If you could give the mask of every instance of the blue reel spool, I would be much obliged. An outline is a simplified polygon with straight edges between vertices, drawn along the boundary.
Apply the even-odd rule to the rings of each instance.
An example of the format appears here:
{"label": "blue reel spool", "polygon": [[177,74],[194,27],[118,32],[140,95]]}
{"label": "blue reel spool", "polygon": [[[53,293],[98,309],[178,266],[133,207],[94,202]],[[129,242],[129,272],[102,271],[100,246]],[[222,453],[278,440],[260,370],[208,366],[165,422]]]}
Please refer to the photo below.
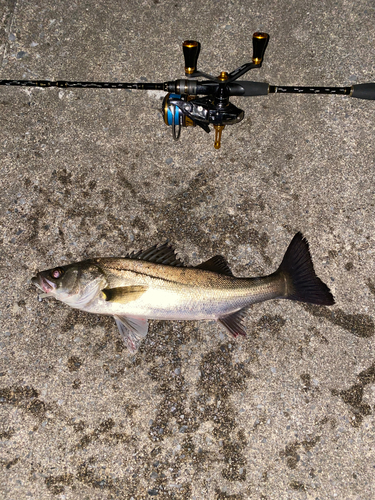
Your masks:
{"label": "blue reel spool", "polygon": [[172,134],[174,139],[178,140],[180,136],[183,119],[183,116],[179,108],[175,104],[170,104],[169,100],[172,99],[182,100],[182,96],[178,94],[168,93],[165,97],[163,101],[163,113],[164,121],[168,126],[172,126]]}

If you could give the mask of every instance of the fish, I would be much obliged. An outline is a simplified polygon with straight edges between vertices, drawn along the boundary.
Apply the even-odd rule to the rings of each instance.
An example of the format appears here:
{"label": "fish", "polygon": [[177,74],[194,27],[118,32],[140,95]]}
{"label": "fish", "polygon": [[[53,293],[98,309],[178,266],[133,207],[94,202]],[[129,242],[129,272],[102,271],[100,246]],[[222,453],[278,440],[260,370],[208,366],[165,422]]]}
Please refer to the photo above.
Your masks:
{"label": "fish", "polygon": [[273,299],[284,299],[328,306],[336,303],[329,288],[315,273],[308,242],[299,231],[292,239],[277,270],[269,275],[261,277],[235,277],[224,257],[217,255],[196,266],[186,266],[168,242],[137,252],[128,253],[125,257],[113,257],[93,258],[39,272],[30,281],[44,293],[40,297],[53,297],[73,308],[92,313],[113,316],[121,336],[130,352],[135,354],[148,331],[148,320],[217,320],[232,337],[246,336],[244,320],[248,308],[253,304]]}

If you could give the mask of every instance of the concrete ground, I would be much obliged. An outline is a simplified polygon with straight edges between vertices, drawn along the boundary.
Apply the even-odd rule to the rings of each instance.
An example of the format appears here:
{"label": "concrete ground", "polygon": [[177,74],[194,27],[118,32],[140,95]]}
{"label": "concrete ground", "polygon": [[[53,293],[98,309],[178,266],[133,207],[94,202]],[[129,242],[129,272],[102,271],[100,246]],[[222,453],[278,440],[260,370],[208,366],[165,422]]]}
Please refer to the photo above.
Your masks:
{"label": "concrete ground", "polygon": [[[243,123],[224,129],[222,149],[213,150],[213,135],[198,129],[184,129],[180,142],[174,142],[159,113],[163,93],[116,90],[0,88],[1,162],[1,239],[0,498],[8,500],[39,499],[242,499],[371,499],[375,497],[375,435],[374,428],[375,372],[374,350],[375,256],[374,219],[375,181],[374,102],[338,96],[273,95],[232,100],[246,111]],[[211,72],[230,71],[251,59],[251,38],[253,31],[268,31],[270,39],[263,66],[247,78],[279,85],[347,85],[375,81],[375,8],[372,0],[222,1],[134,0],[123,1],[1,0],[1,78],[161,82],[184,77],[181,43],[187,38],[201,41],[200,70]],[[150,322],[150,332],[135,357],[124,348],[113,319],[75,311],[57,301],[40,300],[30,280],[36,271],[94,256],[119,256],[169,239],[185,262],[193,266],[219,253],[226,257],[236,276],[257,276],[275,271],[291,238],[299,230],[308,238],[317,273],[333,291],[337,304],[330,308],[276,300],[252,306],[245,321],[249,337],[231,340],[215,322]]]}

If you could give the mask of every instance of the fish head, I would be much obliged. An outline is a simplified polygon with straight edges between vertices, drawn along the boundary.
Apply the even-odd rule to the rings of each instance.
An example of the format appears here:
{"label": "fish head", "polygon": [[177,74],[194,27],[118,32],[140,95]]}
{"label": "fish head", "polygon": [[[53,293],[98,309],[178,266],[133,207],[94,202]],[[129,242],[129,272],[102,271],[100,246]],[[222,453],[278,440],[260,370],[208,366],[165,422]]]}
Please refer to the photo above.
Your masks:
{"label": "fish head", "polygon": [[43,297],[53,297],[56,299],[68,304],[73,307],[82,308],[95,297],[106,284],[105,278],[99,267],[88,262],[78,263],[62,266],[39,272],[31,280],[32,284],[44,292]]}
{"label": "fish head", "polygon": [[43,291],[47,295],[57,297],[69,294],[75,294],[79,285],[79,270],[77,266],[73,264],[74,265],[62,266],[47,270],[37,273],[36,277],[33,277],[31,281],[36,287]]}

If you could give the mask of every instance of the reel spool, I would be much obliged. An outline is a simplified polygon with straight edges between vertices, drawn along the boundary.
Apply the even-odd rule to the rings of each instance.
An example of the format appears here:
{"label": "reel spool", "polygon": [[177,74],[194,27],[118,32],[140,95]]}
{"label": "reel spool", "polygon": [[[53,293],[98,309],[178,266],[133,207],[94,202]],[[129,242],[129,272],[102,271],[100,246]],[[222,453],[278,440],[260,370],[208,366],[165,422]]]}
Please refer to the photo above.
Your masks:
{"label": "reel spool", "polygon": [[172,126],[172,133],[173,139],[177,141],[180,137],[181,127],[195,126],[195,123],[187,116],[180,111],[180,106],[176,104],[176,101],[180,101],[183,102],[187,100],[188,96],[184,96],[179,94],[167,93],[163,100],[162,107],[162,113],[164,121],[167,126]]}

